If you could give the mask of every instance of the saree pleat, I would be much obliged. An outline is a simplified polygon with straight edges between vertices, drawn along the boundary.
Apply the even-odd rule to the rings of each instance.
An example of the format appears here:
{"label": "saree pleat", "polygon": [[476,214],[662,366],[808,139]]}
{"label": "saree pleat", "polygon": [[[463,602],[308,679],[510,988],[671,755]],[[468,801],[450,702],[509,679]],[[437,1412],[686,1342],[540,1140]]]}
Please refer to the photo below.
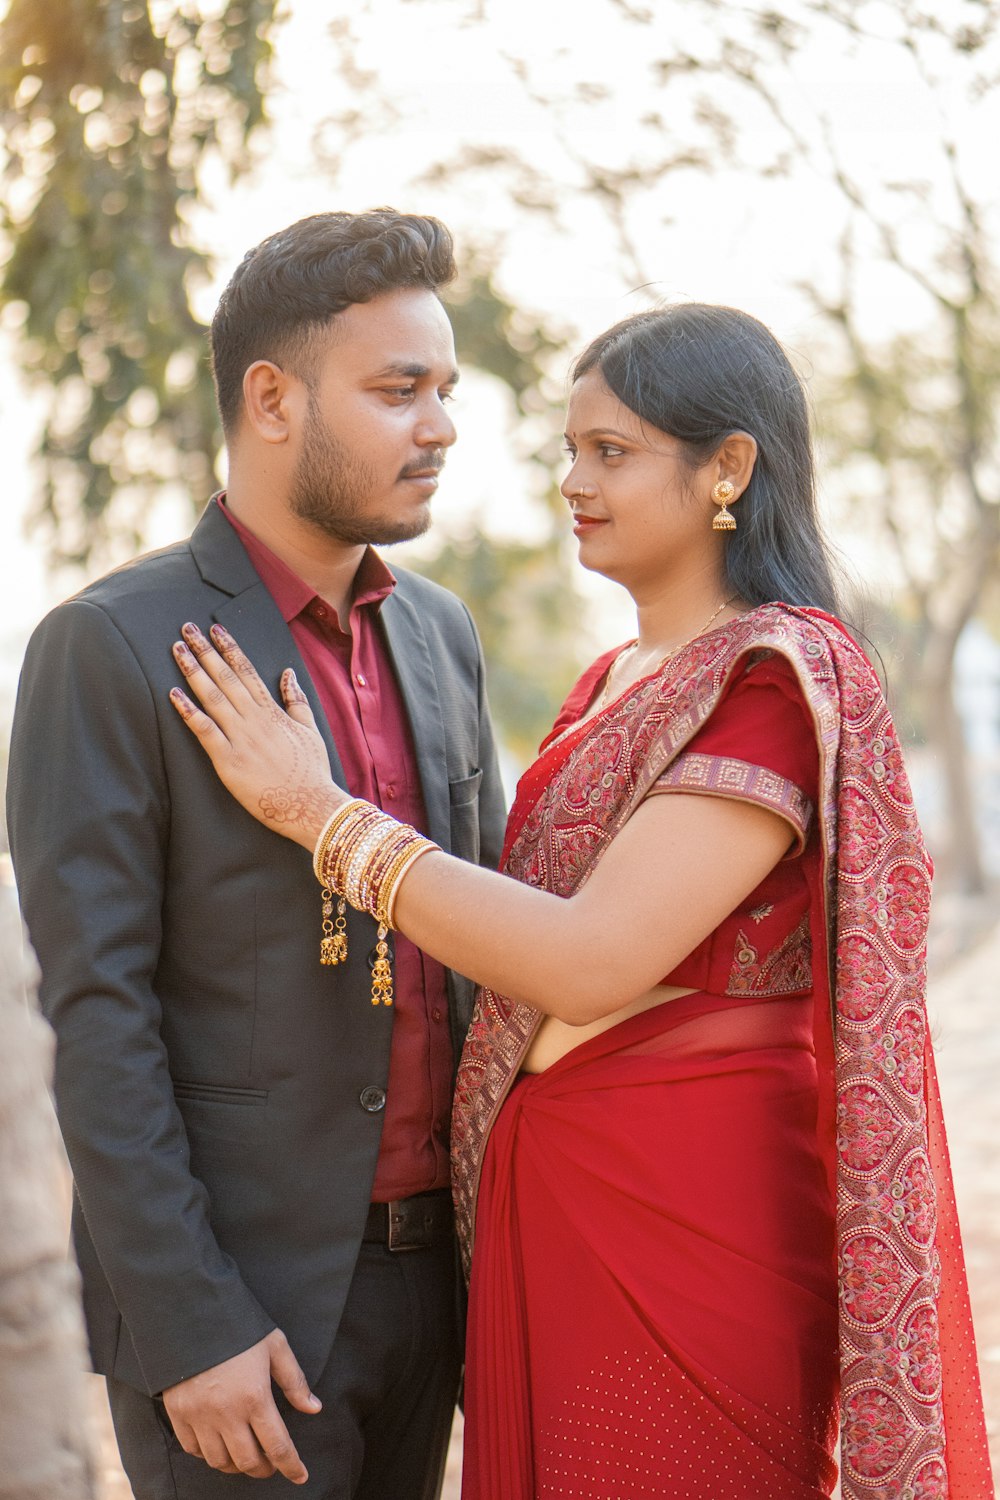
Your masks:
{"label": "saree pleat", "polygon": [[[583,1044],[544,1073],[518,1079],[493,1129],[480,1186],[477,1249],[471,1291],[466,1413],[477,1440],[466,1451],[465,1500],[528,1500],[531,1496],[662,1497],[778,1496],[811,1500],[830,1494],[836,1471],[831,1458],[837,1372],[834,1231],[825,1164],[816,1157],[816,1077],[809,997],[749,1006],[702,994],[662,1004]],[[747,1125],[734,1142],[733,1117]]]}

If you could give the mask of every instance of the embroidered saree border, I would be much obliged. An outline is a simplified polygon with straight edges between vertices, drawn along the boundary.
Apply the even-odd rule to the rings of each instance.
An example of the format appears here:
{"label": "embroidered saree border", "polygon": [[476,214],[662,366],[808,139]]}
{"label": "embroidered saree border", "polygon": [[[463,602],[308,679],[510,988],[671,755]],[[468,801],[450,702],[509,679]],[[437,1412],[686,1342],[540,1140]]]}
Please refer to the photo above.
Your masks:
{"label": "embroidered saree border", "polygon": [[[581,887],[612,838],[710,715],[741,658],[775,650],[788,658],[813,716],[820,756],[820,827],[827,892],[835,1019],[837,1209],[840,1296],[842,1491],[845,1500],[974,1500],[992,1495],[983,1424],[973,1416],[964,1428],[982,1433],[982,1457],[961,1456],[965,1478],[961,1495],[949,1491],[938,1305],[941,1295],[936,1189],[929,1153],[925,1064],[929,1047],[924,995],[930,873],[896,734],[873,670],[858,646],[831,620],[815,611],[768,604],[693,643],[662,672],[601,714],[530,810],[510,851],[505,872],[525,883],[567,896]],[[459,1073],[452,1127],[456,1214],[467,1268],[471,1254],[479,1173],[488,1135],[541,1017],[485,989],[479,999]],[[966,1389],[951,1398],[967,1407],[979,1399],[970,1326]]]}
{"label": "embroidered saree border", "polygon": [[766,807],[777,813],[790,823],[797,836],[797,846],[800,851],[804,845],[813,808],[810,800],[794,783],[767,768],[756,766],[735,758],[685,752],[657,778],[650,790],[650,795],[661,791],[717,795]]}

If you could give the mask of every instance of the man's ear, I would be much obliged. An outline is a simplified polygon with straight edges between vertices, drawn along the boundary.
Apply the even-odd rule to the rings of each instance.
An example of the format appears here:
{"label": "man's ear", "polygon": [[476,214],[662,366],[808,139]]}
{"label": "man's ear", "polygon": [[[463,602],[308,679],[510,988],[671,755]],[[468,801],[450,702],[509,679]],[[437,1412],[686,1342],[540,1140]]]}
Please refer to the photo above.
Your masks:
{"label": "man's ear", "polygon": [[246,421],[261,439],[270,444],[280,444],[288,441],[294,405],[294,389],[299,384],[272,361],[258,360],[249,366],[243,377],[243,390]]}

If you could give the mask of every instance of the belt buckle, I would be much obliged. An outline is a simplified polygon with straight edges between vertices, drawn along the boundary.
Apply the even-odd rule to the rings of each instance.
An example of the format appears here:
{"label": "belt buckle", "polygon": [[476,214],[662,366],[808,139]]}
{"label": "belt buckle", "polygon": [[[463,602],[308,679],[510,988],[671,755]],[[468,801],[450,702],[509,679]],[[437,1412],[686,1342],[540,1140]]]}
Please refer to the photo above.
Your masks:
{"label": "belt buckle", "polygon": [[389,1201],[388,1208],[388,1249],[395,1253],[403,1253],[423,1248],[419,1242],[402,1243],[402,1236],[405,1231],[406,1219],[402,1200]]}

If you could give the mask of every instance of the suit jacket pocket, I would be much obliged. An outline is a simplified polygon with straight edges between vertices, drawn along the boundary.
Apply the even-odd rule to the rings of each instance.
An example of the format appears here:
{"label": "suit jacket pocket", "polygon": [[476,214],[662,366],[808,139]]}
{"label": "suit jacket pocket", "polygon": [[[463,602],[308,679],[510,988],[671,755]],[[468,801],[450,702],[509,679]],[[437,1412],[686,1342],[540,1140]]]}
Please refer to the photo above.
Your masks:
{"label": "suit jacket pocket", "polygon": [[175,1098],[179,1100],[198,1100],[213,1103],[229,1104],[245,1106],[261,1106],[266,1104],[269,1096],[267,1090],[242,1088],[215,1084],[175,1081],[173,1086]]}
{"label": "suit jacket pocket", "polygon": [[483,775],[482,770],[478,769],[468,776],[449,783],[449,797],[452,808],[465,804],[474,802],[478,797]]}
{"label": "suit jacket pocket", "polygon": [[478,799],[483,773],[479,768],[469,776],[449,782],[451,853],[474,863],[478,863],[480,847]]}

